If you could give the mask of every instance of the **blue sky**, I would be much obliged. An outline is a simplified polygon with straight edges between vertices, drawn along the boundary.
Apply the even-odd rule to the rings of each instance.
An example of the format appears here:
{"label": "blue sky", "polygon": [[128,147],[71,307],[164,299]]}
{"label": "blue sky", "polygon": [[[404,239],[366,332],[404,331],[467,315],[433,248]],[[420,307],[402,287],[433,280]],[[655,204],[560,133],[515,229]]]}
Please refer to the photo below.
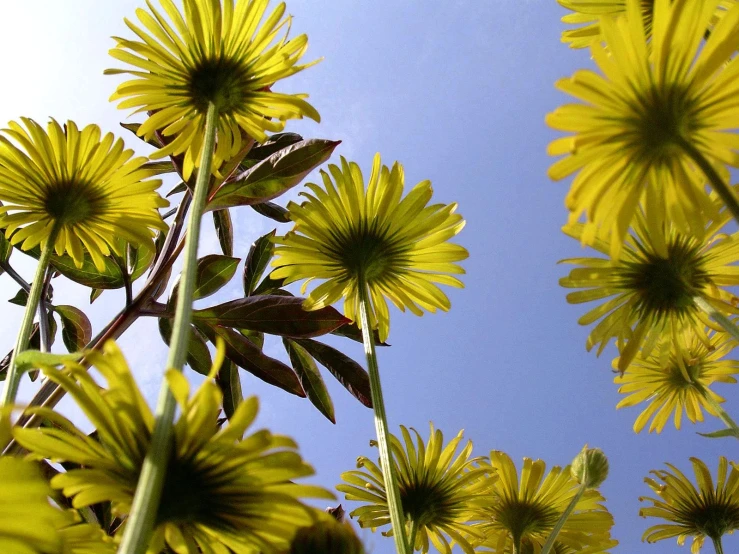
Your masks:
{"label": "blue sky", "polygon": [[[287,127],[306,136],[343,140],[336,152],[356,161],[368,172],[373,154],[379,150],[388,166],[396,159],[405,165],[407,187],[430,178],[437,202],[457,202],[468,224],[457,240],[470,251],[464,290],[451,290],[452,312],[421,317],[393,312],[389,348],[380,350],[380,365],[392,430],[400,424],[417,427],[426,437],[430,420],[451,439],[461,428],[474,443],[477,456],[502,449],[520,463],[522,456],[544,459],[548,465],[566,465],[585,443],[603,448],[611,463],[611,474],[601,489],[617,522],[612,534],[622,543],[613,552],[663,554],[680,551],[672,540],[648,546],[639,539],[649,522],[638,517],[639,497],[650,493],[642,478],[668,461],[692,475],[689,456],[700,456],[715,473],[719,455],[735,456],[735,443],[703,439],[694,433],[721,428],[718,421],[667,429],[660,435],[634,434],[631,427],[640,409],[614,410],[619,398],[610,368],[612,348],[599,359],[585,351],[586,330],[575,322],[586,308],[568,305],[557,282],[568,271],[556,261],[584,254],[579,244],[558,231],[566,218],[563,200],[568,184],[548,181],[546,145],[556,135],[544,125],[544,115],[566,99],[554,90],[554,80],[591,65],[587,52],[570,50],[559,41],[563,11],[553,0],[422,1],[390,2],[291,0],[287,10],[294,15],[293,32],[310,35],[308,58],[324,57],[323,62],[279,85],[281,91],[308,92],[323,121],[319,126],[307,120]],[[70,0],[64,3],[26,0],[1,5],[0,123],[23,116],[96,123],[125,137],[128,145],[146,152],[116,124],[127,116],[107,101],[117,81],[101,72],[117,64],[107,54],[112,35],[130,34],[123,23],[144,1]],[[269,387],[244,373],[243,390],[261,396],[260,425],[297,438],[303,454],[317,469],[316,482],[332,487],[360,455],[375,455],[367,443],[374,434],[372,415],[326,374],[338,421],[332,426],[308,403]],[[153,321],[140,321],[119,341],[150,400],[154,401],[166,353]],[[89,311],[96,331],[120,308],[123,295],[108,291],[89,309],[87,290],[57,281],[55,298]],[[236,212],[236,255],[244,257],[252,240],[272,228],[269,222],[246,209]],[[6,303],[0,323],[0,354],[11,348],[21,309]],[[362,536],[374,554],[392,554],[393,541],[363,530]],[[208,223],[200,253],[217,252],[217,242]],[[726,384],[715,389],[729,397],[728,412],[739,415],[734,389]],[[0,293],[10,299],[18,289],[7,276],[0,276]],[[228,300],[239,295],[237,277],[216,299]],[[360,360],[361,346],[343,341],[333,343]],[[33,267],[17,252],[12,259],[29,279]],[[737,537],[726,537],[724,547],[728,553],[739,549]],[[280,352],[276,344],[266,345],[271,355]],[[72,415],[77,411],[65,400],[63,408]]]}

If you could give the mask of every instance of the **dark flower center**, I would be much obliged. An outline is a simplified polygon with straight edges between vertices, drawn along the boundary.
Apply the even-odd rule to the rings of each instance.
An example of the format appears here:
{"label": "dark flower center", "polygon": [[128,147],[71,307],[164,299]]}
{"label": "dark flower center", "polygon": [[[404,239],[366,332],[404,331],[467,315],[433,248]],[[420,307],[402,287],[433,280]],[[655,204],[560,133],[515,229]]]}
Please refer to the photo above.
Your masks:
{"label": "dark flower center", "polygon": [[401,248],[388,238],[385,233],[376,229],[363,227],[354,231],[347,236],[337,237],[337,243],[335,249],[335,253],[341,261],[343,268],[354,278],[363,277],[367,282],[380,281],[389,274],[394,272],[405,265],[404,258],[405,249]]}
{"label": "dark flower center", "polygon": [[454,503],[450,493],[439,483],[404,483],[399,484],[402,508],[407,517],[421,525],[440,525],[455,515],[449,512],[453,509]]}
{"label": "dark flower center", "polygon": [[218,109],[219,114],[230,114],[244,104],[246,92],[248,90],[249,78],[244,69],[243,65],[228,59],[219,59],[202,60],[191,72],[189,78],[189,92],[192,103],[200,113],[206,113],[209,102],[213,102]]}
{"label": "dark flower center", "polygon": [[178,523],[197,522],[203,524],[218,525],[219,519],[217,515],[224,510],[222,493],[214,494],[211,477],[201,468],[197,467],[185,460],[174,459],[168,466],[162,493],[161,501],[157,515],[157,523],[169,522]]}
{"label": "dark flower center", "polygon": [[506,500],[496,510],[496,518],[499,524],[508,530],[514,539],[521,538],[546,531],[552,528],[557,522],[559,515],[557,511],[553,509],[545,507],[538,503],[532,503],[515,500]]}
{"label": "dark flower center", "polygon": [[684,521],[712,539],[718,539],[727,532],[734,530],[739,529],[739,505],[732,499],[727,499],[722,492],[717,499],[714,493],[711,493],[708,499],[703,500],[688,513]]}
{"label": "dark flower center", "polygon": [[647,316],[660,318],[670,315],[683,315],[694,308],[694,299],[710,282],[709,274],[703,269],[702,259],[698,247],[690,244],[688,239],[678,238],[667,246],[667,259],[644,251],[643,261],[625,264],[627,268],[624,273],[624,289],[637,292],[637,300],[635,308],[640,318]]}
{"label": "dark flower center", "polygon": [[693,388],[704,389],[699,380],[703,377],[704,366],[700,356],[690,357],[690,353],[686,352],[683,356],[683,359],[680,361],[671,355],[666,369],[668,373],[668,380],[671,389],[676,390]]}
{"label": "dark flower center", "polygon": [[45,211],[55,220],[64,224],[71,225],[81,222],[92,216],[99,214],[101,210],[105,208],[105,196],[94,191],[93,187],[88,184],[71,181],[63,181],[49,186],[45,192],[44,203]]}

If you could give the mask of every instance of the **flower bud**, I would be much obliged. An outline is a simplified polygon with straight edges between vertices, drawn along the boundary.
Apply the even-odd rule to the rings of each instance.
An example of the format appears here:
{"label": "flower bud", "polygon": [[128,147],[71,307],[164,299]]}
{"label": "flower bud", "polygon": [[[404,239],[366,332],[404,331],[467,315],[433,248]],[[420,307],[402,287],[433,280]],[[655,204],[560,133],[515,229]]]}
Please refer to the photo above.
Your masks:
{"label": "flower bud", "polygon": [[340,523],[334,520],[326,520],[317,523],[310,527],[299,529],[295,536],[288,554],[365,554],[364,547],[349,523]]}
{"label": "flower bud", "polygon": [[571,476],[579,483],[590,489],[599,487],[605,480],[608,474],[609,466],[607,458],[601,449],[597,448],[588,448],[587,444],[574,459],[571,466]]}

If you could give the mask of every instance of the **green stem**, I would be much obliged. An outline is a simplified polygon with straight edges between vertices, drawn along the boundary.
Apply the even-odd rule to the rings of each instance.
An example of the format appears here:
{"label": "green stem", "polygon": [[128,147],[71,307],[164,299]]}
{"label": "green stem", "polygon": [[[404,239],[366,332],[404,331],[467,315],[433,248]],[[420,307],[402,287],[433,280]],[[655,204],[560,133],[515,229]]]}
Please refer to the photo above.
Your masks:
{"label": "green stem", "polygon": [[697,148],[691,143],[681,137],[678,140],[678,145],[693,161],[702,171],[714,190],[719,196],[732,214],[735,220],[739,223],[739,201],[730,186],[723,180],[715,169]]}
{"label": "green stem", "polygon": [[405,526],[397,479],[391,457],[390,446],[390,437],[381,386],[373,333],[368,314],[369,299],[367,283],[361,278],[358,286],[360,299],[359,308],[363,340],[369,373],[376,431],[380,456],[381,467],[384,478],[388,505],[396,548],[398,554],[412,554],[412,550],[408,550],[408,544],[406,539]]}
{"label": "green stem", "polygon": [[[155,414],[155,423],[150,447],[143,464],[126,529],[118,552],[125,554],[140,554],[146,551],[155,523],[172,443],[173,424],[176,402],[165,379],[162,384]],[[208,191],[217,125],[217,110],[214,104],[209,103],[206,119],[204,141],[190,215],[188,221],[184,263],[180,283],[169,353],[166,368],[181,371],[186,359],[192,312],[192,299],[195,283],[200,226]]]}
{"label": "green stem", "polygon": [[16,365],[17,356],[27,348],[35,315],[39,304],[44,286],[46,273],[60,227],[56,223],[42,248],[35,273],[28,296],[24,314],[9,365],[5,383],[0,401],[0,408],[14,403],[20,382],[21,375]]}
{"label": "green stem", "polygon": [[739,439],[739,426],[729,415],[717,401],[707,392],[702,396],[716,413],[718,417],[722,420],[727,427],[732,430],[735,437]]}
{"label": "green stem", "polygon": [[712,539],[714,546],[716,554],[724,554],[724,552],[722,546],[721,537],[720,537],[716,539]]}
{"label": "green stem", "polygon": [[522,538],[521,536],[515,536],[513,537],[512,550],[512,554],[520,554],[521,550],[521,546]]}
{"label": "green stem", "polygon": [[586,474],[580,487],[566,509],[561,515],[559,519],[553,528],[548,538],[541,551],[541,554],[548,554],[553,547],[559,533],[577,504],[586,490],[587,474]]}
{"label": "green stem", "polygon": [[419,525],[418,526],[418,521],[414,519],[411,526],[411,530],[408,543],[410,552],[413,553],[414,551],[414,547],[417,533]]}

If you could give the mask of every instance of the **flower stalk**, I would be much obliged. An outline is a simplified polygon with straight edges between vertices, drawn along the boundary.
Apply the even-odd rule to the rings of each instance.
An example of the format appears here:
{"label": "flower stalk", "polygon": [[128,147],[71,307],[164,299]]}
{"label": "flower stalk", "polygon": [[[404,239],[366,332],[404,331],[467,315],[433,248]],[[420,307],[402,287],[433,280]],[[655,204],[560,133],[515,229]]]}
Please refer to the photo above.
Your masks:
{"label": "flower stalk", "polygon": [[541,551],[541,554],[549,554],[553,547],[559,533],[584,493],[587,489],[587,478],[585,478],[576,493],[565,510],[561,515],[551,532]]}
{"label": "flower stalk", "polygon": [[365,354],[367,360],[375,422],[382,473],[384,477],[388,505],[396,548],[398,554],[412,554],[413,545],[407,542],[406,538],[404,517],[397,480],[392,462],[390,448],[390,437],[381,386],[374,339],[368,313],[368,309],[370,302],[367,284],[364,278],[360,277],[358,285],[359,293],[359,311]]}
{"label": "flower stalk", "polygon": [[722,546],[721,538],[717,538],[712,538],[712,539],[716,554],[724,554],[724,552]]}
{"label": "flower stalk", "polygon": [[[140,554],[145,552],[154,526],[172,444],[173,424],[176,402],[166,380],[163,380],[155,414],[155,424],[150,448],[143,465],[126,530],[119,551],[125,554]],[[208,105],[200,165],[193,195],[192,208],[188,219],[184,262],[177,301],[169,354],[166,367],[181,371],[186,359],[192,311],[192,299],[195,283],[200,226],[208,191],[218,118],[217,108],[211,101]]]}
{"label": "flower stalk", "polygon": [[30,289],[26,303],[26,307],[9,365],[5,384],[0,401],[0,407],[8,406],[14,403],[20,382],[21,375],[17,367],[17,356],[27,348],[33,323],[41,298],[42,293],[45,288],[45,278],[58,233],[61,227],[60,223],[55,223],[50,234],[42,247],[36,270]]}

